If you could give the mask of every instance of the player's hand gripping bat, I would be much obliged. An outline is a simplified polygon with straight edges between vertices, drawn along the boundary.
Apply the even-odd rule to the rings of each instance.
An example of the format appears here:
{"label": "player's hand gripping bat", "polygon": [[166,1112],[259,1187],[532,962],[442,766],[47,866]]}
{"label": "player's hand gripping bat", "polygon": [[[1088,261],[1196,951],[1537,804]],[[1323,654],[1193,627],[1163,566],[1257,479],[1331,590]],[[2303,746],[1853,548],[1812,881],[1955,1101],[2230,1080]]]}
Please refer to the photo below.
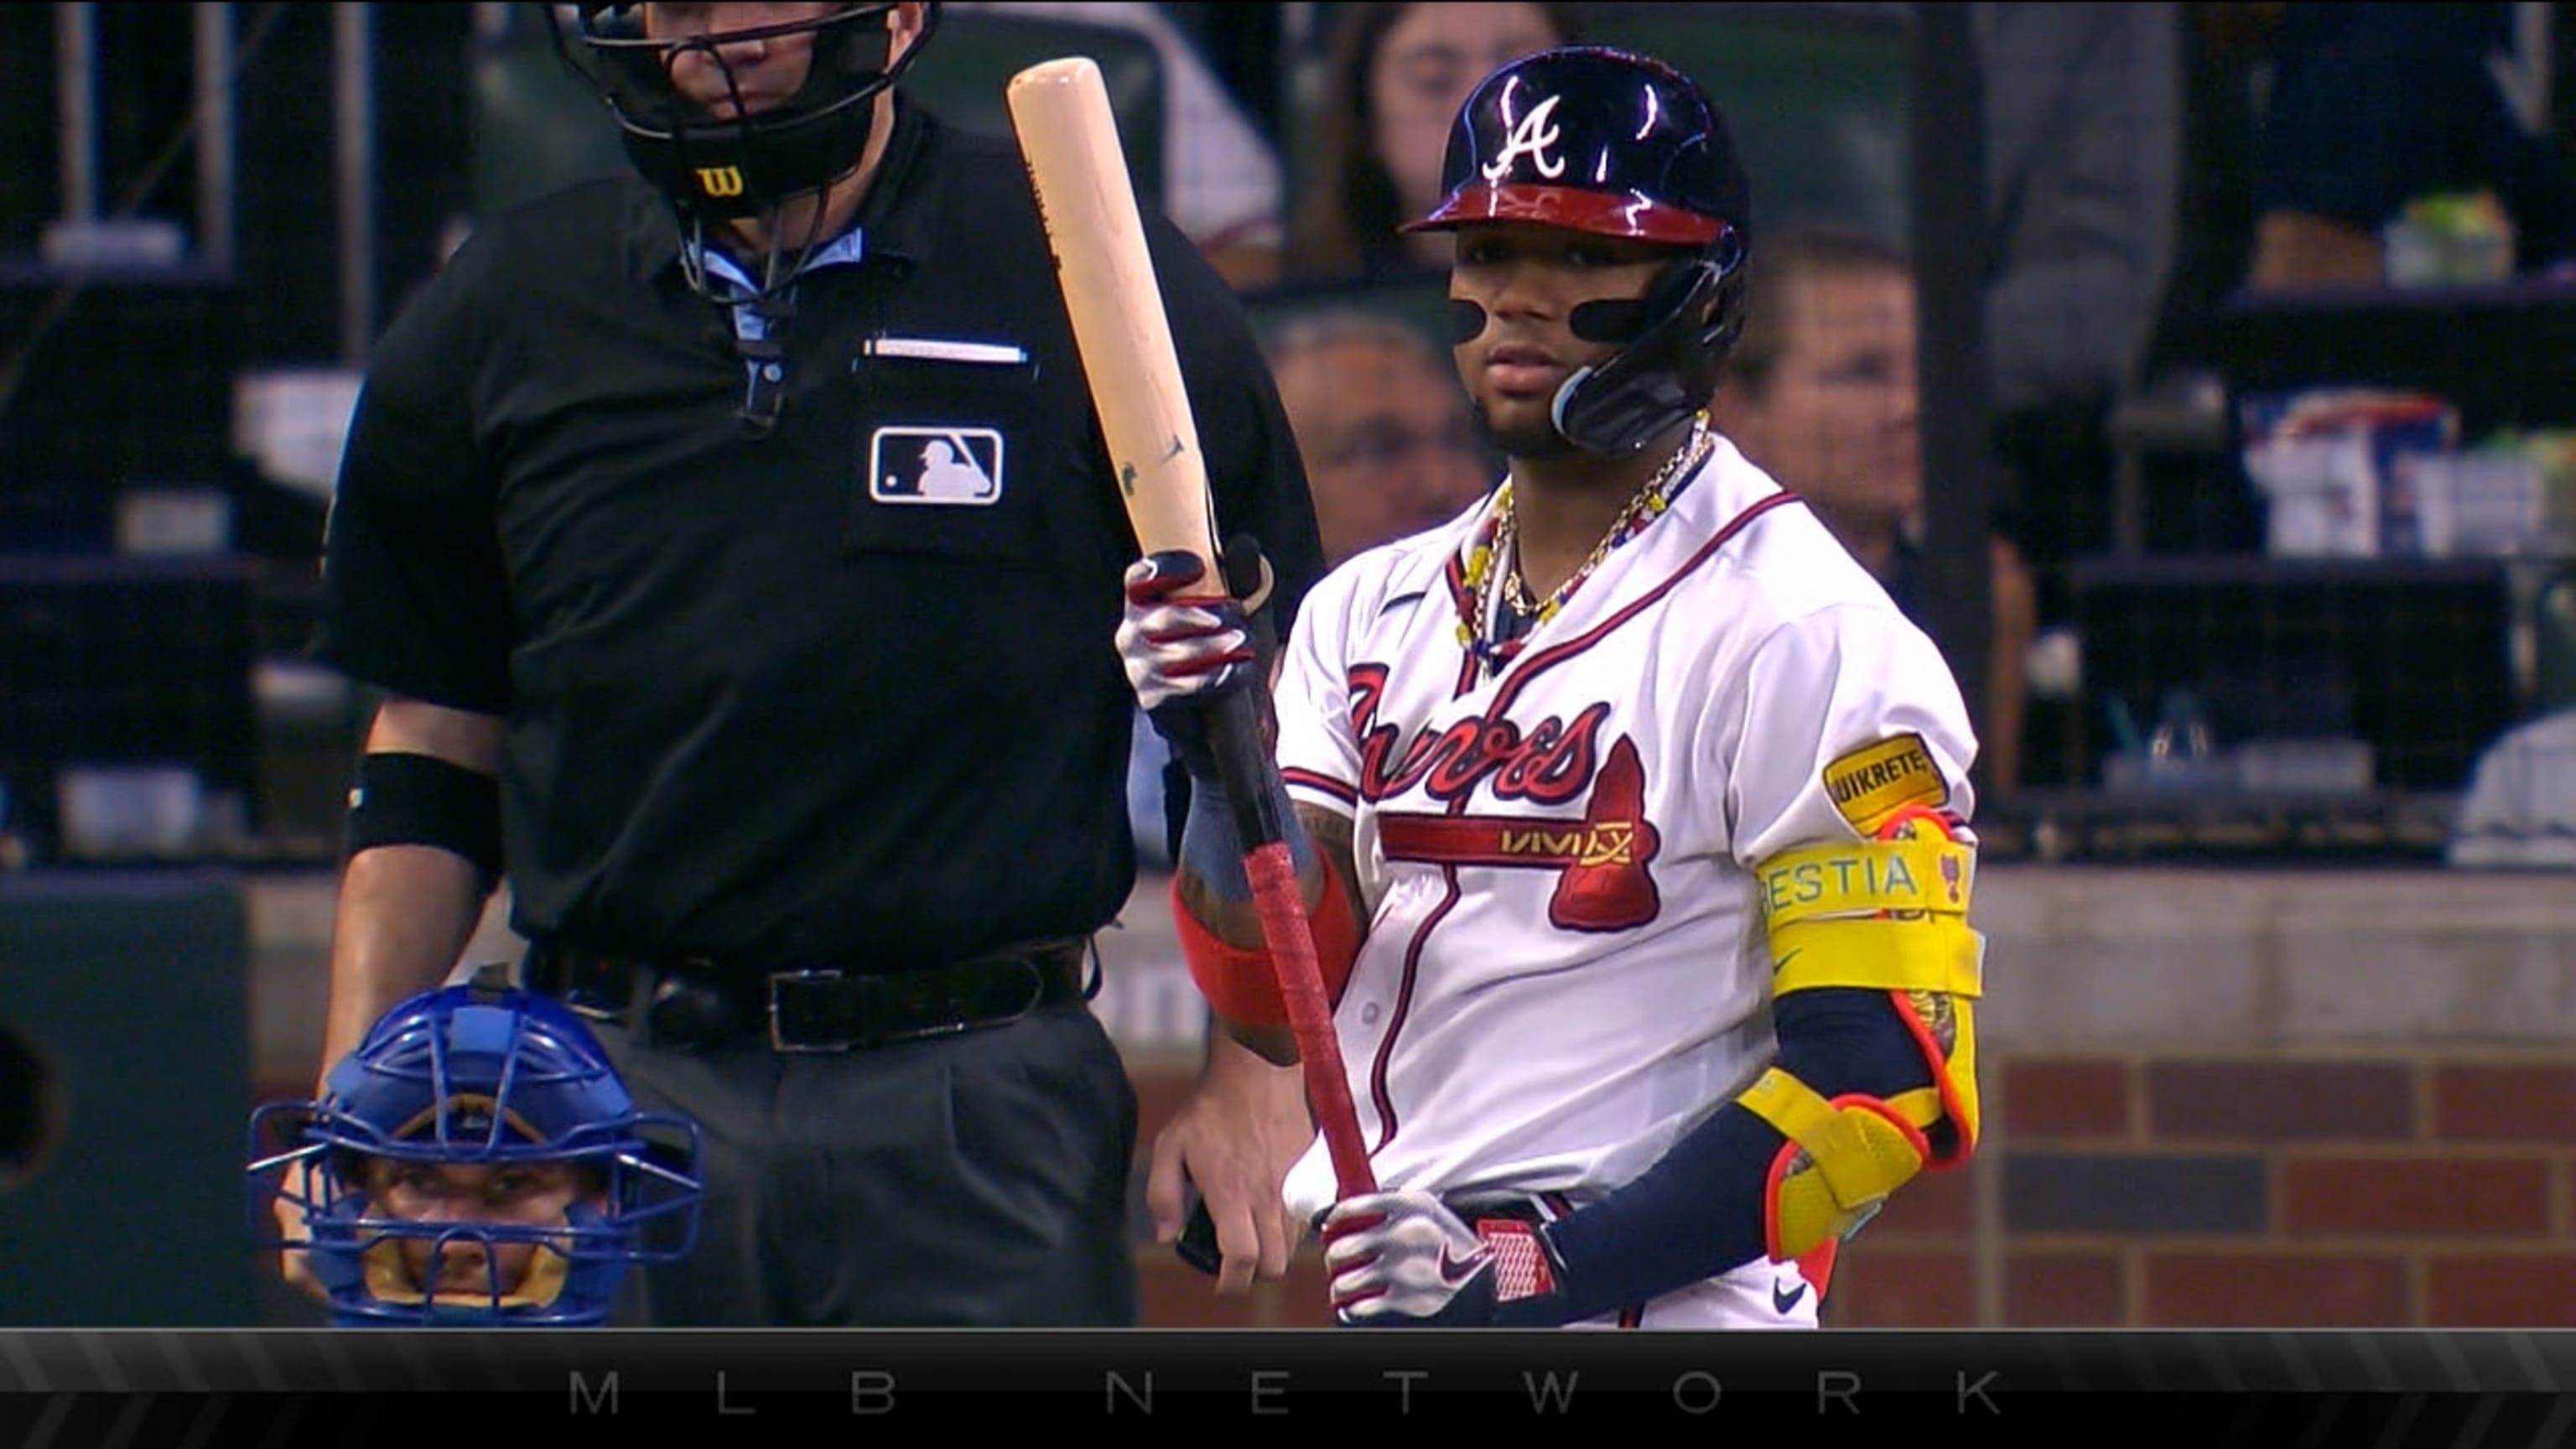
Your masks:
{"label": "player's hand gripping bat", "polygon": [[[1185,551],[1201,559],[1210,578],[1225,578],[1204,459],[1116,126],[1098,66],[1086,57],[1067,57],[1030,66],[1009,80],[1006,96],[1121,493],[1142,552]],[[1259,698],[1240,689],[1225,698],[1210,725],[1210,741],[1241,838],[1245,866],[1299,1052],[1306,1088],[1345,1198],[1375,1191],[1277,802],[1276,767],[1259,729]]]}

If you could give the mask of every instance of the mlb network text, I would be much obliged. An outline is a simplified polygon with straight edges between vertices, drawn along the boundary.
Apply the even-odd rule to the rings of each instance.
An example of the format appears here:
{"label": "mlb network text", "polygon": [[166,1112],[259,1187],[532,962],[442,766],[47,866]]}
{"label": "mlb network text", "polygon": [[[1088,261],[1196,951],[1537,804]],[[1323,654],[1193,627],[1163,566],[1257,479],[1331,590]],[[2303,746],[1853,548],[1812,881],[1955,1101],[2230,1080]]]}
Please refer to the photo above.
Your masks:
{"label": "mlb network text", "polygon": [[[1720,1376],[1708,1370],[1688,1370],[1650,1386],[1630,1381],[1583,1399],[1579,1371],[1522,1371],[1516,1389],[1497,1392],[1484,1374],[1474,1401],[1485,1410],[1509,1403],[1536,1416],[1569,1415],[1587,1401],[1629,1412],[1664,1407],[1689,1417],[1713,1414],[1730,1401]],[[1415,1391],[1424,1390],[1428,1404],[1439,1391],[1438,1379],[1428,1370],[1389,1369],[1378,1373],[1372,1392],[1358,1392],[1343,1375],[1333,1389],[1303,1391],[1343,1412],[1363,1400],[1381,1401],[1386,1412],[1402,1417],[1416,1413]],[[810,1414],[825,1392],[837,1403],[841,1387],[752,1393],[733,1388],[725,1371],[716,1371],[703,1402],[718,1417],[758,1416],[766,1406]],[[1102,1374],[1097,1404],[1104,1415],[1152,1415],[1157,1409],[1157,1378],[1150,1369],[1129,1374],[1109,1369]],[[1301,1395],[1289,1370],[1252,1370],[1245,1375],[1239,1391],[1241,1410],[1252,1416],[1288,1416]],[[904,1403],[893,1372],[853,1369],[847,1378],[848,1414],[869,1417],[892,1414]],[[569,1409],[577,1417],[619,1414],[623,1409],[621,1373],[611,1369],[594,1377],[574,1369],[569,1376]],[[1855,1371],[1821,1370],[1813,1375],[1813,1411],[1819,1415],[1862,1414],[1864,1379]],[[2000,1370],[1974,1374],[1958,1370],[1950,1399],[1956,1416],[2000,1416]],[[1806,1395],[1773,1376],[1752,1396],[1768,1413],[1803,1406]],[[933,1413],[962,1394],[934,1391],[911,1400]],[[1917,1388],[1901,1396],[1907,1410],[1918,1415],[1931,1406],[1932,1396]],[[674,1395],[658,1387],[649,1400],[655,1412],[667,1410]],[[1214,1395],[1197,1387],[1188,1396],[1194,1406],[1205,1406]],[[1048,1395],[1072,1407],[1073,1394]]]}

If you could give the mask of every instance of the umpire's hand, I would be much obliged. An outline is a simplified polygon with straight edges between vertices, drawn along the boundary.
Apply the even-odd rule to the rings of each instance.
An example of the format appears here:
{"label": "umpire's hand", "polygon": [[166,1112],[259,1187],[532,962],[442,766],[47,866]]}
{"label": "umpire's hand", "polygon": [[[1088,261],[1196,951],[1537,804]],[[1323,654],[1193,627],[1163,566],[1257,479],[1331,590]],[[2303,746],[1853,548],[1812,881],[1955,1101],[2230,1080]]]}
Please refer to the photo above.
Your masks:
{"label": "umpire's hand", "polygon": [[1146,1198],[1160,1244],[1174,1244],[1183,1229],[1192,1188],[1203,1201],[1221,1256],[1215,1289],[1221,1294],[1243,1294],[1257,1279],[1283,1278],[1301,1232],[1283,1197],[1287,1172],[1315,1139],[1300,1067],[1272,1065],[1221,1030],[1214,1033],[1208,1068],[1196,1090],[1154,1141]]}

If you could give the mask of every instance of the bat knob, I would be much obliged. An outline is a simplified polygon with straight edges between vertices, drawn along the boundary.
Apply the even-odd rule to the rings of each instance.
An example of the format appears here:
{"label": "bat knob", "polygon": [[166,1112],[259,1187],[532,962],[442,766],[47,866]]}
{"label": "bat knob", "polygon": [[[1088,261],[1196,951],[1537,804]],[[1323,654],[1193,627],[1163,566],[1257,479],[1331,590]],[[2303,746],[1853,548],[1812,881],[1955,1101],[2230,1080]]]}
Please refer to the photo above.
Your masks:
{"label": "bat knob", "polygon": [[1100,75],[1098,64],[1087,56],[1066,56],[1035,63],[1014,74],[1007,85],[1010,91],[1030,90],[1043,86],[1079,85],[1097,82]]}

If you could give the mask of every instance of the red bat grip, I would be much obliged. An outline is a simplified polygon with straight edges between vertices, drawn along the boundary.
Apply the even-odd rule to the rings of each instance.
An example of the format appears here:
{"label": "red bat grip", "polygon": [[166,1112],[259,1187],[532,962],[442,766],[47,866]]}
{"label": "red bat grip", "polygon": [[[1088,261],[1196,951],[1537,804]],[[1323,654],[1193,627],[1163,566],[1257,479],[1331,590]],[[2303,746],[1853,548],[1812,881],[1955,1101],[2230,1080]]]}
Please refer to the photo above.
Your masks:
{"label": "red bat grip", "polygon": [[1341,1199],[1375,1192],[1375,1180],[1358,1129],[1356,1111],[1321,981],[1321,974],[1292,859],[1284,844],[1273,842],[1248,851],[1243,861],[1296,1042],[1310,1102],[1334,1165]]}
{"label": "red bat grip", "polygon": [[1208,740],[1234,820],[1243,863],[1297,1047],[1311,1107],[1335,1164],[1340,1199],[1376,1191],[1322,985],[1318,960],[1286,836],[1293,823],[1281,807],[1277,769],[1262,728],[1263,697],[1257,684],[1222,697],[1211,714]]}

